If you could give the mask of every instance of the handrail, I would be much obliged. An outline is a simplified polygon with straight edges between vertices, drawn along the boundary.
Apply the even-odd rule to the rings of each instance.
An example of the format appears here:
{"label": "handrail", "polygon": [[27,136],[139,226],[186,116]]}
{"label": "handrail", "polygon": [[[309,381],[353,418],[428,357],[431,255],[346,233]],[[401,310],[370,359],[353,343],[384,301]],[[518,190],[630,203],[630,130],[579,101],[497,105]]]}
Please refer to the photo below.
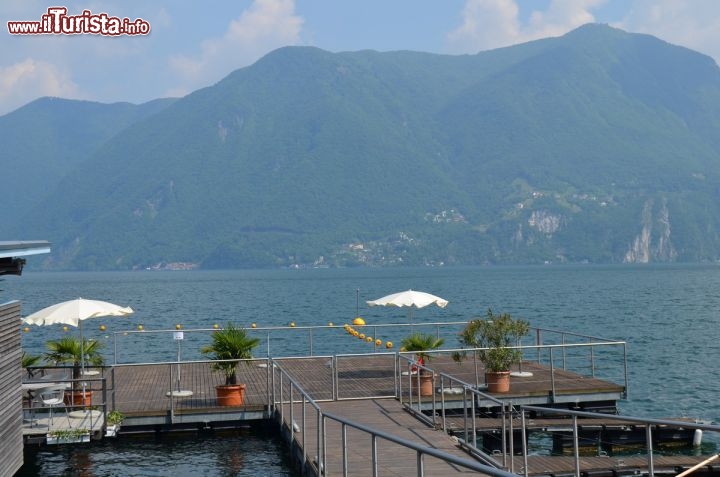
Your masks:
{"label": "handrail", "polygon": [[[621,357],[622,363],[622,378],[624,390],[623,397],[627,398],[629,381],[627,362],[627,343],[623,341],[605,341],[600,343],[575,343],[535,345],[508,346],[507,349],[517,349],[525,352],[537,350],[539,355],[541,350],[545,350],[549,351],[549,361],[552,396],[555,395],[556,386],[555,365],[553,351],[559,349],[565,354],[565,350],[590,348],[589,360],[591,372],[590,376],[595,377],[597,358],[594,351],[597,347],[605,347],[620,346],[623,348]],[[490,348],[452,348],[445,349],[425,351],[426,354],[433,355],[455,353],[467,353],[476,356],[477,351],[486,350]],[[404,351],[399,351],[398,355],[410,360],[408,357],[414,355],[414,352]],[[567,369],[565,361],[562,369]],[[476,375],[476,382],[480,378]],[[621,362],[616,364],[620,366]],[[478,370],[476,366],[476,373]]]}
{"label": "handrail", "polygon": [[[596,413],[584,411],[577,411],[565,409],[558,409],[546,408],[535,406],[525,405],[520,407],[521,411],[522,431],[524,436],[526,432],[525,410],[547,413],[559,414],[572,416],[573,422],[573,448],[574,454],[576,475],[580,475],[580,462],[578,438],[578,417],[599,419],[599,418],[644,424],[646,427],[646,450],[648,462],[648,474],[652,477],[654,474],[654,459],[652,437],[652,425],[659,426],[686,428],[700,430],[714,431],[716,432],[720,431],[720,425],[705,424],[663,419],[645,418]],[[523,455],[526,460],[528,454],[525,441],[523,438]],[[525,467],[525,475],[527,475],[527,461]]]}
{"label": "handrail", "polygon": [[[417,475],[423,476],[423,456],[428,455],[468,469],[483,472],[490,475],[501,477],[517,477],[510,473],[466,459],[462,459],[435,449],[419,445],[415,443],[354,422],[345,418],[331,413],[323,412],[320,407],[312,398],[291,376],[283,367],[281,363],[272,359],[273,376],[276,369],[280,376],[280,391],[279,402],[273,387],[273,402],[276,407],[280,403],[280,421],[284,423],[284,405],[283,380],[287,379],[290,388],[289,392],[290,414],[290,433],[291,447],[297,444],[293,433],[300,430],[303,440],[303,458],[307,459],[307,442],[305,434],[305,402],[309,403],[317,413],[318,419],[318,433],[316,441],[316,447],[318,454],[316,464],[319,470],[327,470],[325,449],[326,443],[325,420],[330,419],[340,423],[343,430],[342,440],[343,444],[343,463],[344,475],[347,475],[347,438],[345,430],[348,426],[370,434],[373,440],[372,462],[374,471],[372,475],[377,475],[378,461],[376,439],[381,438],[409,448],[417,452]],[[292,389],[296,389],[302,398],[303,411],[300,429],[295,429],[294,410],[295,397]]]}
{"label": "handrail", "polygon": [[[103,431],[107,424],[108,405],[107,396],[107,380],[106,376],[94,377],[87,376],[76,379],[63,377],[59,377],[50,379],[33,379],[23,380],[21,384],[21,390],[23,385],[36,384],[45,386],[34,388],[25,388],[25,391],[29,393],[31,398],[30,406],[26,408],[22,405],[21,407],[23,411],[27,410],[33,413],[32,398],[32,394],[47,388],[60,385],[65,386],[65,391],[72,391],[72,385],[75,383],[80,383],[84,389],[87,383],[92,382],[99,382],[101,386],[100,390],[102,398],[100,403],[96,403],[90,406],[85,404],[84,399],[82,404],[76,404],[72,398],[64,405],[69,409],[82,409],[86,410],[91,409],[88,417],[89,419],[90,430],[93,430],[95,425],[100,418],[94,415],[91,408],[97,406],[102,407],[103,427]],[[35,367],[40,368],[50,369],[53,367]]]}
{"label": "handrail", "polygon": [[[314,335],[316,331],[329,330],[342,330],[344,326],[337,324],[327,325],[256,326],[247,328],[250,333],[267,334],[265,346],[267,350],[266,357],[276,357],[271,351],[271,334],[278,332],[303,332],[308,333],[308,348],[310,357],[314,355]],[[366,330],[373,330],[373,335],[378,336],[377,330],[413,328],[422,327],[434,327],[439,337],[441,330],[456,328],[467,324],[468,320],[461,321],[417,323],[383,323],[359,325],[350,325]],[[574,337],[580,339],[597,341],[601,343],[613,343],[610,339],[566,331],[562,331],[548,328],[530,327],[531,332],[523,341],[527,339],[534,340],[535,346],[542,346],[543,339],[549,335],[560,335],[560,340],[564,342],[566,336]],[[149,336],[161,334],[169,335],[177,332],[177,329],[163,329],[153,330],[144,328],[135,330],[123,330],[113,331],[112,336],[113,344],[112,351],[114,364],[119,364],[118,357],[118,341],[120,337],[128,335],[141,336]],[[208,334],[218,330],[216,328],[195,328],[181,330],[186,334],[190,336],[194,334],[204,333]],[[176,347],[168,345],[168,353]],[[371,352],[378,352],[378,347],[373,347]]]}
{"label": "handrail", "polygon": [[[411,441],[369,427],[352,421],[340,416],[327,412],[323,414],[323,419],[330,419],[341,424],[343,429],[343,436],[345,436],[345,428],[350,427],[371,435],[374,443],[373,450],[376,450],[376,439],[380,438],[413,450],[417,452],[417,476],[425,476],[423,466],[423,456],[428,455],[462,467],[471,470],[480,472],[499,477],[517,477],[517,474],[515,474],[494,468],[468,459],[463,459],[433,448],[419,445]],[[372,461],[374,476],[378,475],[377,468],[377,457],[376,452],[373,452]],[[346,457],[348,452],[346,439],[343,439],[343,462],[346,463]],[[343,467],[344,475],[347,475],[347,468]]]}

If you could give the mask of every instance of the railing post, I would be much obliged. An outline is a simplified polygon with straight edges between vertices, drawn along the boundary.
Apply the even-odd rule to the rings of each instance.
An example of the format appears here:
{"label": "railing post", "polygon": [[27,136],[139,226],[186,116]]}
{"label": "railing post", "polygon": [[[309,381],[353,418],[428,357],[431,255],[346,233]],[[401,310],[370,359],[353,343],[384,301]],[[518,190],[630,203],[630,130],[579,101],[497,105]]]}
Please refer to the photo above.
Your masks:
{"label": "railing post", "polygon": [[475,413],[476,405],[476,394],[472,392],[471,399],[471,409],[472,435],[472,447],[477,449],[477,443],[476,422],[476,411]]}
{"label": "railing post", "polygon": [[309,348],[310,356],[313,356],[313,328],[310,328],[309,331]]}
{"label": "railing post", "polygon": [[295,444],[294,426],[295,422],[294,417],[294,400],[293,393],[294,385],[292,381],[289,383],[290,413],[289,417],[290,421],[288,426],[290,435],[290,443],[291,455],[294,455],[293,451]]}
{"label": "railing post", "polygon": [[373,477],[379,477],[378,468],[377,443],[377,436],[374,434],[371,435],[372,443],[371,441],[372,449],[372,473]]}
{"label": "railing post", "polygon": [[112,410],[116,409],[116,405],[115,384],[115,368],[114,365],[111,369],[111,380],[112,384],[111,385],[112,405]]}
{"label": "railing post", "polygon": [[325,419],[322,419],[322,433],[321,437],[322,447],[322,458],[320,461],[322,462],[321,473],[327,476],[327,464],[326,460],[327,452],[327,440],[325,423]]}
{"label": "railing post", "polygon": [[419,450],[417,452],[417,476],[420,477],[424,477],[424,457],[423,453]]}
{"label": "railing post", "polygon": [[442,430],[447,433],[446,422],[445,403],[444,380],[445,382],[444,376],[440,376],[440,383],[441,405],[441,410]]}
{"label": "railing post", "polygon": [[432,381],[431,379],[432,387],[432,420],[433,428],[437,428],[436,418],[437,412],[436,413],[437,408],[436,387],[436,374],[434,370],[431,370],[432,376]]}
{"label": "railing post", "polygon": [[[107,416],[108,412],[107,405],[108,404],[107,399],[107,381],[106,379],[103,375],[101,379],[102,389],[103,414],[103,421],[107,426]],[[92,410],[91,412],[91,417],[92,415]]]}
{"label": "railing post", "polygon": [[561,334],[562,352],[562,361],[563,365],[562,369],[567,371],[566,356],[566,350],[565,343],[566,345],[565,338],[566,336],[564,332]]}
{"label": "railing post", "polygon": [[339,398],[339,380],[338,373],[337,356],[333,355],[331,359],[332,385],[332,395],[333,401],[337,401]]}
{"label": "railing post", "polygon": [[[171,391],[168,395],[170,400],[170,423],[173,424],[174,422],[174,401],[172,392]],[[173,381],[174,383],[173,366],[169,364],[170,372],[170,385],[168,389],[172,390]]]}
{"label": "railing post", "polygon": [[307,460],[307,450],[306,431],[305,433],[306,425],[306,399],[304,394],[302,394],[302,412],[301,417],[302,427],[301,432],[303,453],[302,462],[303,468],[306,464]]}
{"label": "railing post", "polygon": [[401,379],[399,378],[400,374],[399,359],[399,355],[395,352],[394,359],[394,387],[396,396],[399,400],[402,405],[402,398],[400,390],[400,385]]}
{"label": "railing post", "polygon": [[625,389],[624,398],[627,399],[628,397],[628,393],[629,385],[628,376],[627,355],[627,344],[623,342],[623,349],[624,367]]}
{"label": "railing post", "polygon": [[284,407],[283,384],[283,379],[284,371],[281,369],[279,373],[279,392],[280,414],[280,428],[282,431],[282,424],[284,420]]}
{"label": "railing post", "polygon": [[573,444],[574,448],[575,470],[575,475],[580,477],[580,468],[579,445],[578,431],[577,420],[577,415],[573,415]]}
{"label": "railing post", "polygon": [[506,470],[508,468],[507,457],[508,452],[507,439],[507,424],[506,417],[507,413],[506,408],[507,404],[503,402],[501,406],[501,414],[502,430],[501,443],[503,458],[503,466]]}
{"label": "railing post", "polygon": [[341,425],[341,429],[342,435],[341,434],[342,448],[342,455],[343,477],[347,477],[348,473],[348,465],[347,434],[347,427],[344,421]]}
{"label": "railing post", "polygon": [[646,441],[647,451],[648,467],[649,477],[654,477],[654,461],[653,454],[652,431],[652,426],[648,423],[646,426]]}
{"label": "railing post", "polygon": [[550,361],[551,383],[551,393],[552,393],[551,397],[553,402],[554,402],[556,394],[555,382],[554,365],[553,348],[551,347],[549,348],[550,356]]}
{"label": "railing post", "polygon": [[521,408],[521,426],[522,430],[523,452],[523,473],[525,477],[529,477],[528,461],[527,436],[526,424],[525,417],[525,410]]}
{"label": "railing post", "polygon": [[269,358],[265,360],[266,364],[266,390],[267,408],[270,413],[274,407],[274,401],[273,403],[274,394],[271,390],[271,385],[272,381],[271,374],[272,364]]}
{"label": "railing post", "polygon": [[537,363],[540,364],[541,362],[541,342],[542,344],[541,337],[541,331],[538,327],[538,329],[536,329],[536,343],[537,349],[536,347],[537,353]]}
{"label": "railing post", "polygon": [[463,386],[464,391],[463,392],[463,409],[464,431],[464,439],[467,446],[469,440],[468,421],[467,416],[468,412],[467,405],[467,398],[468,390],[467,386]]}
{"label": "railing post", "polygon": [[515,474],[514,463],[514,437],[513,414],[513,410],[512,403],[508,401],[508,407],[509,411],[508,416],[509,426],[509,445],[510,467],[510,472]]}
{"label": "railing post", "polygon": [[595,360],[594,351],[595,347],[594,346],[590,346],[591,360],[591,375],[594,379],[595,375]]}

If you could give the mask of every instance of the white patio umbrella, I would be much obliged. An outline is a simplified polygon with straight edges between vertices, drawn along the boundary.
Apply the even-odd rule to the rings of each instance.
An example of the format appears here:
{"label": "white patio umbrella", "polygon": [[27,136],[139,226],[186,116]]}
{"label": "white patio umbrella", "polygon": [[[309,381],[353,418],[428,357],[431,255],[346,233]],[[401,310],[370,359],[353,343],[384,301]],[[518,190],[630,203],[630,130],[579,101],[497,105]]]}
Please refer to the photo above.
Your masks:
{"label": "white patio umbrella", "polygon": [[122,307],[105,301],[93,300],[79,298],[72,300],[59,303],[40,310],[30,315],[23,319],[24,323],[42,326],[46,325],[63,324],[74,326],[79,328],[80,332],[81,356],[81,373],[84,374],[85,370],[83,345],[84,347],[84,342],[82,330],[82,321],[92,318],[108,316],[124,316],[134,312],[130,307]]}
{"label": "white patio umbrella", "polygon": [[412,312],[413,308],[422,308],[434,304],[441,308],[447,307],[448,301],[444,299],[426,292],[411,290],[407,290],[380,298],[375,300],[367,301],[368,306],[382,306],[409,307],[408,313],[410,322],[412,322]]}

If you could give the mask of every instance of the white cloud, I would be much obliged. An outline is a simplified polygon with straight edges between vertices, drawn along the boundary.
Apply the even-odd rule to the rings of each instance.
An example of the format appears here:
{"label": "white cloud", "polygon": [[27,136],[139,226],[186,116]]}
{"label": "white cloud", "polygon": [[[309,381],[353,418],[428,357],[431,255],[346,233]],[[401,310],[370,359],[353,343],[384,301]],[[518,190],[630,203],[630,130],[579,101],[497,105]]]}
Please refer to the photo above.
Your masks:
{"label": "white cloud", "polygon": [[520,20],[517,0],[466,0],[462,16],[462,24],[447,35],[447,47],[453,53],[472,53],[552,36],[558,36],[587,23],[594,22],[595,18],[591,10],[603,4],[607,0],[552,0],[545,11],[535,10],[529,16],[529,20],[524,23]]}
{"label": "white cloud", "polygon": [[79,99],[81,95],[76,84],[71,79],[68,73],[49,63],[28,58],[20,62],[0,68],[0,108],[6,112],[17,108],[41,96],[54,96]]}
{"label": "white cloud", "polygon": [[651,34],[671,43],[681,45],[696,50],[714,57],[717,63],[720,58],[720,3],[715,0],[635,0],[627,16],[615,26],[628,31]]}
{"label": "white cloud", "polygon": [[295,14],[295,0],[254,0],[251,6],[237,19],[232,21],[223,37],[204,41],[199,56],[173,56],[170,60],[170,68],[180,75],[182,86],[175,87],[172,91],[175,95],[183,89],[187,92],[215,81],[240,67],[249,65],[271,50],[288,45],[299,44],[303,19]]}

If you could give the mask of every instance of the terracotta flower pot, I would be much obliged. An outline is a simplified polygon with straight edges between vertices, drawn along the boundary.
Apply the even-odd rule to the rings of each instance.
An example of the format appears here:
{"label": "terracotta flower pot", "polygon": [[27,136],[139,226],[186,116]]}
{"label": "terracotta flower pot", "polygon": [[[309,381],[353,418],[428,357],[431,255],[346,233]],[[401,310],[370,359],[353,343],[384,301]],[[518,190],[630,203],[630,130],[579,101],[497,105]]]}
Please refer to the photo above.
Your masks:
{"label": "terracotta flower pot", "polygon": [[510,371],[502,371],[500,372],[486,372],[486,381],[488,388],[488,392],[493,393],[505,393],[509,392],[510,388]]}
{"label": "terracotta flower pot", "polygon": [[83,391],[66,391],[64,399],[65,404],[73,406],[91,406],[92,391],[86,390],[84,394],[84,402],[83,399]]}
{"label": "terracotta flower pot", "polygon": [[[419,379],[420,379],[420,396],[433,396],[433,374],[425,372],[421,372]],[[417,392],[417,380],[418,380],[417,376],[412,376],[412,386],[414,391]]]}
{"label": "terracotta flower pot", "polygon": [[219,406],[241,406],[244,404],[244,400],[246,385],[244,384],[237,385],[222,385],[216,386],[217,402]]}

